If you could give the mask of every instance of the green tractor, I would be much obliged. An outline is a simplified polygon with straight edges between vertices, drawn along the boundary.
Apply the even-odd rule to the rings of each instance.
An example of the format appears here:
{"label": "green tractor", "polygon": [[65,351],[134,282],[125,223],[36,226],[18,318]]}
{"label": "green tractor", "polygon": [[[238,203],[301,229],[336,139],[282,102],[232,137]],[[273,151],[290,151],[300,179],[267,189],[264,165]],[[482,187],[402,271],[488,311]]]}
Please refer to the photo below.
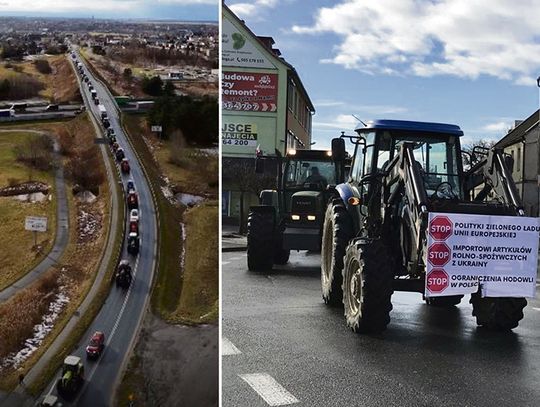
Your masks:
{"label": "green tractor", "polygon": [[[252,271],[270,270],[274,264],[287,264],[291,250],[309,250],[318,251],[321,247],[321,237],[325,211],[328,201],[336,195],[335,186],[345,180],[345,159],[335,161],[330,150],[289,150],[285,156],[277,155],[277,190],[263,190],[260,195],[260,205],[251,207],[248,219],[247,251],[248,269]],[[264,164],[270,157],[257,157],[256,172],[264,172]]]}
{"label": "green tractor", "polygon": [[62,368],[62,376],[57,382],[57,387],[58,393],[64,397],[68,397],[72,396],[79,391],[83,384],[84,380],[84,366],[79,357],[71,355],[65,358]]}

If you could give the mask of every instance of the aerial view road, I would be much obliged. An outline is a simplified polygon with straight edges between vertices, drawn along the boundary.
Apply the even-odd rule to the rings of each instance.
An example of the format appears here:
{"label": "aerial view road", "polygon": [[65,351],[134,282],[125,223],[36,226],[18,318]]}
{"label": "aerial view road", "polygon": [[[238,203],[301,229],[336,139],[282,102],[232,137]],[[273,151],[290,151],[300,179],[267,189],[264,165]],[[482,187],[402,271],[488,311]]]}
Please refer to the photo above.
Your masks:
{"label": "aerial view road", "polygon": [[[129,161],[131,169],[129,176],[123,176],[124,190],[128,179],[133,179],[139,198],[140,221],[139,221],[141,244],[138,256],[133,256],[127,253],[127,248],[124,246],[121,258],[129,261],[133,269],[133,280],[128,289],[113,288],[102,309],[89,328],[76,349],[71,353],[85,360],[85,348],[89,339],[96,330],[104,332],[106,340],[104,352],[97,361],[86,364],[85,383],[72,405],[80,406],[108,406],[116,384],[134,340],[147,303],[156,260],[156,235],[157,221],[151,193],[140,164],[121,127],[114,100],[104,85],[97,80],[88,69],[84,69],[97,92],[102,104],[106,107],[111,126],[115,131],[118,142],[125,152],[126,157]],[[92,111],[96,121],[100,121],[97,105],[87,103],[87,109]],[[87,84],[82,84],[81,89],[87,102],[90,100]],[[47,389],[46,394],[57,392],[55,388],[57,376]],[[77,60],[81,61],[80,55]]]}
{"label": "aerial view road", "polygon": [[358,335],[349,330],[344,322],[343,309],[327,307],[322,301],[320,283],[320,254],[305,252],[293,253],[287,266],[274,266],[273,272],[259,273],[247,271],[245,252],[225,252],[223,256],[223,407],[283,405],[320,406],[536,406],[540,397],[540,381],[538,344],[540,339],[540,300],[530,299],[520,326],[511,332],[493,334],[477,327],[467,296],[459,306],[446,309],[428,306],[423,302],[421,294],[397,292],[392,296],[393,308],[390,325],[384,333],[376,335]]}

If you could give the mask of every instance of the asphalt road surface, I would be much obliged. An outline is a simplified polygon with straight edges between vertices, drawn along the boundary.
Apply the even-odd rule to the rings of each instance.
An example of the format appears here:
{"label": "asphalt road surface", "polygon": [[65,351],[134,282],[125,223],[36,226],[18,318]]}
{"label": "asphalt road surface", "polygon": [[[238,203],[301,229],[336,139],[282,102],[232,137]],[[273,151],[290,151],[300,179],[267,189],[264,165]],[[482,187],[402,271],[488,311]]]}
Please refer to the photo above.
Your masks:
{"label": "asphalt road surface", "polygon": [[[156,256],[156,217],[150,191],[141,167],[122,130],[117,112],[114,107],[114,101],[103,85],[97,81],[89,70],[85,69],[98,94],[101,103],[106,107],[111,125],[114,129],[118,143],[123,148],[131,166],[131,175],[122,175],[124,186],[129,178],[133,179],[139,196],[139,209],[140,213],[139,228],[141,243],[139,256],[128,255],[124,244],[122,258],[129,260],[133,270],[133,282],[128,290],[113,287],[104,305],[76,348],[70,353],[81,357],[85,365],[85,385],[71,404],[78,406],[89,406],[94,407],[109,406],[117,384],[122,366],[127,357],[149,295]],[[86,361],[85,348],[92,334],[97,330],[104,331],[106,338],[105,351],[96,362]],[[87,109],[99,118],[97,107],[93,104],[87,104]],[[56,393],[53,382],[51,382],[45,393]],[[90,97],[86,83],[81,90]],[[56,377],[60,377],[59,371]]]}
{"label": "asphalt road surface", "polygon": [[477,327],[467,296],[459,306],[446,309],[429,307],[423,303],[421,294],[397,292],[392,297],[391,323],[384,333],[377,335],[356,335],[346,327],[342,310],[327,307],[322,301],[320,289],[320,255],[303,252],[291,254],[291,262],[285,266],[278,266],[270,273],[247,272],[245,252],[223,253],[222,297],[223,301],[223,365],[222,394],[224,407],[257,407],[286,405],[323,406],[540,406],[540,300],[531,298],[519,327],[510,333],[491,333]]}

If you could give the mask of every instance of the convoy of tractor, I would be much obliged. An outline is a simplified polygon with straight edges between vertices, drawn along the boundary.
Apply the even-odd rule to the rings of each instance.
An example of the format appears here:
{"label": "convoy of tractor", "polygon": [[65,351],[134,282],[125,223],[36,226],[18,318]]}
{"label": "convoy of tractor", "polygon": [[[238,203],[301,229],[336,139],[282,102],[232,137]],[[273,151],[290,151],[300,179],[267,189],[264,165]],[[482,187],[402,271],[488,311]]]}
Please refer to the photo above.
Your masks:
{"label": "convoy of tractor", "polygon": [[[247,254],[248,270],[263,271],[288,261],[290,250],[321,250],[321,284],[323,301],[330,306],[343,306],[347,325],[356,333],[382,332],[389,325],[393,291],[421,292],[428,305],[446,307],[458,304],[465,294],[471,294],[472,312],[479,326],[494,330],[509,330],[517,327],[522,318],[528,292],[536,288],[515,284],[528,279],[510,274],[501,279],[487,266],[488,262],[460,261],[461,258],[475,258],[466,251],[468,241],[460,236],[475,236],[461,220],[474,218],[476,227],[485,221],[483,236],[507,236],[487,232],[518,217],[526,221],[520,198],[511,175],[513,159],[498,149],[475,149],[464,164],[460,141],[463,131],[457,125],[391,120],[377,120],[357,127],[355,136],[343,136],[332,140],[332,151],[292,151],[284,157],[277,156],[277,188],[260,193],[260,205],[251,207],[248,219]],[[461,265],[486,268],[483,272],[472,271],[463,266],[461,274],[448,274]],[[256,171],[262,171],[268,158],[256,157]],[[351,167],[345,145],[347,139],[354,148]],[[495,247],[494,251],[512,252],[513,248]],[[509,259],[502,255],[490,255],[489,259]],[[454,245],[447,245],[445,239],[452,235]],[[490,245],[477,250],[492,250]]]}

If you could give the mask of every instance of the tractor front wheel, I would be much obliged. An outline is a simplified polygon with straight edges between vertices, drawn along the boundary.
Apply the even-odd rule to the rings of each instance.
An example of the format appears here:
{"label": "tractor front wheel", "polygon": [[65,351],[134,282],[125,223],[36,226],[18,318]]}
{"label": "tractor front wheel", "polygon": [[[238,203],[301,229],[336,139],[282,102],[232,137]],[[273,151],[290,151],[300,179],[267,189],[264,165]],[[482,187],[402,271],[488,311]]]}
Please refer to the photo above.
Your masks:
{"label": "tractor front wheel", "polygon": [[324,301],[327,305],[338,306],[342,305],[343,301],[342,284],[342,274],[345,252],[349,241],[353,234],[352,229],[352,221],[343,203],[334,201],[327,208],[323,227],[321,253],[321,280],[322,296]]}
{"label": "tractor front wheel", "polygon": [[274,244],[273,240],[274,230],[274,213],[271,211],[254,211],[249,213],[248,220],[247,249],[247,255],[248,269],[251,271],[263,271],[272,269],[274,259]]}
{"label": "tractor front wheel", "polygon": [[490,330],[507,331],[517,327],[520,320],[524,318],[523,310],[527,303],[526,298],[496,298],[486,297],[482,298],[478,292],[471,295],[470,303],[473,307],[472,315],[476,317],[477,324]]}
{"label": "tractor front wheel", "polygon": [[354,332],[361,333],[381,332],[385,330],[390,320],[389,314],[392,309],[391,297],[393,293],[393,276],[392,261],[386,246],[381,240],[357,239],[350,243],[346,250],[343,272],[343,298],[344,312],[347,324]]}

